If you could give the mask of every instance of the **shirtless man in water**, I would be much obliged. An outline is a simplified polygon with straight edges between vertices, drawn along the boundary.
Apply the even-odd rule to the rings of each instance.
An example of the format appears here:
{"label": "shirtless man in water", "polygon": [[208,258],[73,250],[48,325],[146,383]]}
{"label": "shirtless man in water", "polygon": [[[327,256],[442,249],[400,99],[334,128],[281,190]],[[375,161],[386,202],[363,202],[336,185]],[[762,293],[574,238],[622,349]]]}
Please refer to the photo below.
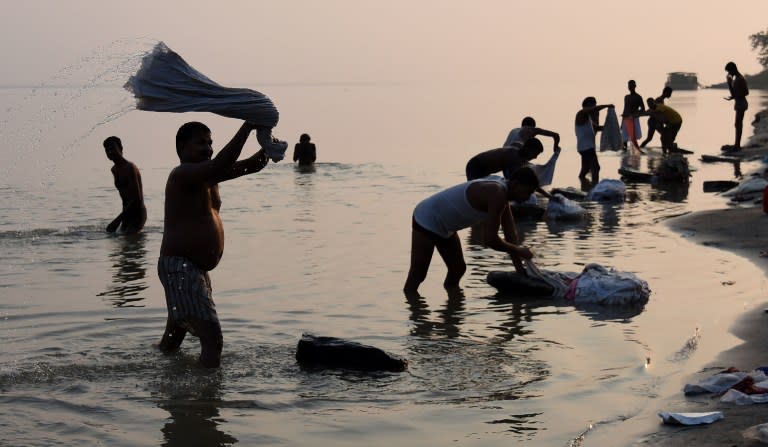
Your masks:
{"label": "shirtless man in water", "polygon": [[164,230],[158,267],[158,274],[165,290],[168,313],[167,325],[159,346],[160,351],[168,352],[177,351],[187,332],[200,338],[201,348],[200,362],[203,366],[214,368],[220,365],[223,338],[213,299],[208,272],[216,267],[222,257],[224,246],[224,232],[219,212],[221,205],[218,183],[261,171],[268,162],[264,149],[241,161],[237,160],[250,133],[256,127],[245,122],[229,143],[214,157],[210,129],[200,122],[189,122],[180,127],[176,136],[176,149],[181,162],[170,174],[166,186]]}
{"label": "shirtless man in water", "polygon": [[111,169],[114,178],[114,182],[122,201],[122,211],[106,228],[107,232],[114,233],[120,226],[125,234],[134,234],[139,232],[143,227],[146,221],[147,215],[143,199],[143,190],[140,172],[134,164],[124,158],[121,140],[115,136],[111,136],[104,140],[103,144],[107,158],[115,164]]}

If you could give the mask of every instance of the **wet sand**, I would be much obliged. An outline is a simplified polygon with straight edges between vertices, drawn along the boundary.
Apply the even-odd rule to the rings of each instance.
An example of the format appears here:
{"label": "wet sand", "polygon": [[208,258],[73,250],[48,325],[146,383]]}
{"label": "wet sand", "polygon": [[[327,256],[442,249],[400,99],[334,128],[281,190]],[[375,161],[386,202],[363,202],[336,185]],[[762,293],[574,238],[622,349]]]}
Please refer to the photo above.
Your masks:
{"label": "wet sand", "polygon": [[[668,223],[671,228],[688,235],[695,242],[739,254],[752,262],[768,274],[768,257],[761,257],[760,253],[768,248],[768,216],[759,205],[751,208],[731,208],[698,212],[675,218]],[[754,441],[745,440],[741,432],[754,425],[768,423],[768,405],[756,405],[740,406],[720,403],[718,398],[706,395],[686,398],[681,391],[678,397],[673,398],[666,411],[689,412],[723,411],[725,419],[707,426],[693,427],[662,426],[658,432],[638,442],[639,445],[667,446],[694,445],[703,446],[740,446],[763,445]],[[768,350],[765,343],[768,338],[768,296],[766,303],[749,310],[739,318],[730,331],[744,342],[718,355],[704,370],[689,377],[685,382],[693,383],[730,366],[745,370],[768,365]],[[768,152],[768,113],[764,110],[762,120],[755,124],[754,136],[750,140],[749,147],[743,149],[739,156],[745,160],[765,157]]]}

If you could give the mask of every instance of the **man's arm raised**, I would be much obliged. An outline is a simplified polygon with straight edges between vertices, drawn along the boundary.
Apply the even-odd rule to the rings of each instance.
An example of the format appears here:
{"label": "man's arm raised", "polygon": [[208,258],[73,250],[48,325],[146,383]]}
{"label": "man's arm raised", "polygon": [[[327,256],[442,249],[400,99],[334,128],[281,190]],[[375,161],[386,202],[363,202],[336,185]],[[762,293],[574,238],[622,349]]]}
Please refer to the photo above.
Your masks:
{"label": "man's arm raised", "polygon": [[258,172],[266,166],[269,160],[264,149],[261,149],[255,154],[248,158],[235,163],[222,175],[216,178],[217,183],[229,180]]}
{"label": "man's arm raised", "polygon": [[173,174],[176,179],[186,183],[191,183],[200,184],[210,182],[214,182],[219,178],[224,177],[236,162],[251,131],[255,129],[254,125],[245,121],[229,143],[210,160],[197,163],[183,163],[173,170]]}

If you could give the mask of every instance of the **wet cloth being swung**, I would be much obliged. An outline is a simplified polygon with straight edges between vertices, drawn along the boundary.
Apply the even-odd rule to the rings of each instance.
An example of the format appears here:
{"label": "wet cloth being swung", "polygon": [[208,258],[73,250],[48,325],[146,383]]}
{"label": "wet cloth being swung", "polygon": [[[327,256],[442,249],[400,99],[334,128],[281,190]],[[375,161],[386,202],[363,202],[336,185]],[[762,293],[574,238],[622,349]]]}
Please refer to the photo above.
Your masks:
{"label": "wet cloth being swung", "polygon": [[276,126],[279,118],[278,110],[267,96],[257,91],[245,88],[233,88],[221,86],[192,67],[179,55],[162,42],[158,42],[154,48],[143,57],[141,67],[127,82],[124,87],[136,97],[138,110],[179,113],[184,112],[211,112],[225,117],[241,119],[257,125],[257,140],[274,162],[282,160],[288,144],[272,136],[272,128]]}

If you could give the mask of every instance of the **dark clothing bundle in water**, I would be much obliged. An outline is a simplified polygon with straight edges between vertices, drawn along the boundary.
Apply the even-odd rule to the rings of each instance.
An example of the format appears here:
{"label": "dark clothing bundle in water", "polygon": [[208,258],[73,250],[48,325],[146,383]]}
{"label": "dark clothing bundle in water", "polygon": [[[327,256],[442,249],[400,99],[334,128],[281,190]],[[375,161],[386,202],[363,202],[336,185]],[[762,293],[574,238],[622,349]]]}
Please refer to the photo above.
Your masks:
{"label": "dark clothing bundle in water", "polygon": [[241,119],[265,128],[272,128],[276,126],[279,116],[277,109],[269,98],[260,92],[245,88],[232,88],[221,86],[192,67],[179,55],[166,46],[163,42],[159,42],[152,50],[144,56],[141,66],[135,75],[131,76],[124,88],[133,93],[137,100],[137,108],[141,110],[163,112],[212,112],[226,117]]}
{"label": "dark clothing bundle in water", "polygon": [[407,360],[390,354],[378,348],[333,337],[319,337],[304,333],[297,346],[296,359],[302,366],[339,368],[363,371],[404,371],[407,367]]}

